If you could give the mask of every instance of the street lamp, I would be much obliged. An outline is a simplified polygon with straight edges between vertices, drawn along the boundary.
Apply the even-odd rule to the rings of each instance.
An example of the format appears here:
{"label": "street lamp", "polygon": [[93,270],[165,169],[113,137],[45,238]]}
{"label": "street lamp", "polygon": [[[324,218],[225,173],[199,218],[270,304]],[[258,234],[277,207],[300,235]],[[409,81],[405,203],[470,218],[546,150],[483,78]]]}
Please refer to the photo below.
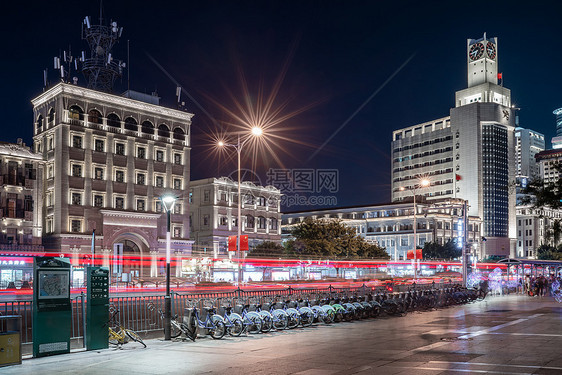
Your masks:
{"label": "street lamp", "polygon": [[416,203],[416,197],[417,189],[430,186],[430,181],[427,179],[421,179],[418,184],[417,184],[412,187],[400,187],[400,190],[403,191],[407,190],[413,193],[413,207],[414,211],[413,222],[413,229],[414,251],[414,279],[417,279],[417,225],[416,210],[417,212]]}
{"label": "street lamp", "polygon": [[170,195],[166,195],[160,198],[166,211],[167,217],[166,249],[166,286],[165,305],[164,328],[165,340],[171,340],[171,307],[170,284],[170,280],[171,236],[171,212],[177,199],[175,196]]}
{"label": "street lamp", "polygon": [[[236,149],[237,153],[238,187],[238,201],[237,224],[238,230],[236,250],[236,254],[238,261],[238,272],[237,281],[238,287],[240,284],[242,279],[241,256],[240,245],[242,220],[241,219],[241,154],[243,146],[245,145],[250,138],[247,138],[241,142],[240,135],[238,135],[237,142],[236,144],[228,144],[222,141],[217,142],[219,147],[232,147]],[[251,130],[252,136],[259,137],[263,135],[263,129],[255,125]]]}

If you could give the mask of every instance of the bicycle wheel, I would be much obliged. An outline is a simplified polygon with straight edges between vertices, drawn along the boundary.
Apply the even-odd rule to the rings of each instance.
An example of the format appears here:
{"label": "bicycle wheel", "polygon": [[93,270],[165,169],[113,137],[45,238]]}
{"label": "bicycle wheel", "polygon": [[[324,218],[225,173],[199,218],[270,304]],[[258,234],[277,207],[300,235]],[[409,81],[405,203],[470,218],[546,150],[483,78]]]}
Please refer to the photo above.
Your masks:
{"label": "bicycle wheel", "polygon": [[254,334],[260,333],[263,325],[261,316],[259,314],[250,312],[246,317],[248,320],[246,323],[248,327],[248,332]]}
{"label": "bicycle wheel", "polygon": [[173,320],[171,320],[171,338],[175,338],[179,337],[182,333],[182,330],[180,325],[177,321]]}
{"label": "bicycle wheel", "polygon": [[273,321],[273,325],[276,330],[283,330],[287,328],[288,322],[288,315],[283,311],[281,310],[277,310],[273,312],[273,317],[274,317]]}
{"label": "bicycle wheel", "polygon": [[299,317],[298,313],[292,313],[288,315],[290,316],[289,317],[287,326],[289,329],[293,329],[299,326],[300,322],[300,315]]}
{"label": "bicycle wheel", "polygon": [[141,338],[137,333],[129,329],[125,329],[124,332],[125,330],[126,335],[134,341],[138,342],[144,346],[145,349],[146,347],[146,345]]}
{"label": "bicycle wheel", "polygon": [[221,339],[226,333],[226,327],[224,322],[220,316],[214,315],[211,319],[214,327],[209,330],[209,332],[210,336],[214,339]]}
{"label": "bicycle wheel", "polygon": [[182,323],[181,325],[182,329],[186,336],[188,338],[194,342],[197,336],[196,331],[196,329],[190,329],[187,325]]}
{"label": "bicycle wheel", "polygon": [[120,341],[120,335],[116,332],[110,327],[109,328],[109,344],[115,346],[119,345]]}
{"label": "bicycle wheel", "polygon": [[237,337],[241,335],[241,334],[244,330],[244,326],[241,320],[235,318],[230,320],[230,326],[226,328],[230,336]]}
{"label": "bicycle wheel", "polygon": [[270,332],[273,328],[273,320],[272,316],[259,313],[262,318],[262,322],[263,322],[261,331],[264,333],[266,333]]}

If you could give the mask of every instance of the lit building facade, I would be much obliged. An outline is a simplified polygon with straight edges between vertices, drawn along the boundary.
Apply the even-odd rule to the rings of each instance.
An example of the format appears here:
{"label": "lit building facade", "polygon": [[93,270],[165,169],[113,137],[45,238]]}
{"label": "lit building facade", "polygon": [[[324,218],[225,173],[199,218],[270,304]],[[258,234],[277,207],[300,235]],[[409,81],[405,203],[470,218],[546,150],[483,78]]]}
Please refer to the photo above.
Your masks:
{"label": "lit building facade", "polygon": [[43,197],[41,193],[41,187],[43,172],[43,161],[41,155],[35,153],[20,140],[16,144],[0,142],[0,254],[4,256],[0,266],[0,288],[7,288],[12,282],[14,286],[20,287],[22,281],[30,281],[32,277],[32,267],[21,258],[7,258],[11,256],[16,256],[21,253],[42,252],[42,227]]}
{"label": "lit building facade", "polygon": [[[191,237],[195,242],[195,251],[199,255],[213,257],[228,257],[227,238],[238,234],[238,183],[227,177],[220,178],[210,178],[192,181],[190,187],[190,210]],[[241,212],[242,224],[242,235],[248,235],[250,249],[260,243],[266,241],[281,242],[281,219],[280,204],[281,194],[280,190],[272,186],[259,186],[249,182],[242,182],[241,186],[242,202]]]}
{"label": "lit building facade", "polygon": [[[356,232],[370,242],[386,249],[392,260],[406,259],[407,251],[414,249],[414,206],[412,201],[408,202],[404,201],[389,204],[371,205],[325,209],[286,213],[282,214],[282,226],[284,238],[290,238],[290,230],[306,218],[319,219],[337,219],[347,226],[355,228]],[[462,211],[463,201],[459,199],[439,199],[437,200],[425,200],[416,203],[416,229],[417,247],[422,249],[426,242],[436,242],[443,245],[450,240],[464,241],[464,216]],[[468,242],[474,254],[482,258],[481,220],[477,217],[468,216]]]}
{"label": "lit building facade", "polygon": [[557,109],[552,112],[555,116],[556,126],[556,136],[552,138],[551,142],[552,144],[552,148],[555,149],[562,149],[562,107]]}
{"label": "lit building facade", "polygon": [[469,200],[469,215],[482,218],[482,236],[486,238],[482,251],[483,256],[512,256],[515,252],[516,231],[515,216],[515,187],[510,181],[515,181],[515,126],[510,90],[498,84],[497,53],[497,38],[487,38],[485,34],[482,39],[467,39],[467,88],[456,92],[455,107],[450,110],[450,116],[394,131],[392,145],[392,201],[401,201],[411,196],[411,191],[419,182],[420,176],[431,180],[430,187],[419,189],[418,193],[430,200],[440,198],[457,198]]}
{"label": "lit building facade", "polygon": [[558,210],[545,207],[537,208],[530,205],[521,205],[517,207],[517,250],[516,257],[525,258],[537,259],[537,248],[544,244],[556,247],[560,242],[560,238],[556,242],[556,237],[554,231],[556,221],[560,222],[562,219],[562,210]]}
{"label": "lit building facade", "polygon": [[540,177],[545,184],[552,183],[556,182],[559,178],[559,173],[556,167],[562,160],[562,149],[553,149],[549,150],[546,150],[536,154],[535,158],[539,164]]}
{"label": "lit building facade", "polygon": [[68,254],[74,261],[91,253],[92,235],[95,229],[95,256],[103,258],[103,264],[109,266],[117,256],[139,256],[140,262],[125,262],[124,266],[112,267],[112,273],[126,273],[134,277],[158,276],[164,272],[163,267],[158,268],[156,259],[165,255],[166,216],[159,198],[166,194],[172,194],[179,198],[172,214],[172,250],[177,258],[190,254],[192,241],[189,240],[189,205],[184,192],[189,190],[190,130],[192,114],[159,106],[156,97],[146,98],[144,94],[128,92],[127,97],[110,94],[61,82],[45,91],[32,100],[34,116],[34,148],[45,162],[45,173],[41,176],[42,180],[44,242],[46,249]]}

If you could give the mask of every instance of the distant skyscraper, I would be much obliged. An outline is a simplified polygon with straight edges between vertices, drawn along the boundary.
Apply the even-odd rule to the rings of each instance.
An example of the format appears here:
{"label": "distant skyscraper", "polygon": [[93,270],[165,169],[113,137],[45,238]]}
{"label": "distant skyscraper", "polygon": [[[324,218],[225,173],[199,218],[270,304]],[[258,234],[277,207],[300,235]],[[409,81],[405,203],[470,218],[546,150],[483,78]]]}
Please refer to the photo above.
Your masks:
{"label": "distant skyscraper", "polygon": [[539,177],[540,173],[538,164],[535,159],[535,155],[540,152],[545,150],[545,142],[544,135],[530,129],[516,128],[515,130],[516,146],[516,176],[519,177],[529,177],[527,178]]}
{"label": "distant skyscraper", "polygon": [[398,201],[411,197],[411,191],[401,191],[400,187],[410,188],[415,185],[420,176],[431,178],[431,187],[419,190],[418,194],[425,195],[428,200],[443,197],[463,198],[470,204],[469,215],[483,218],[482,235],[487,239],[480,254],[487,255],[511,256],[515,254],[515,187],[508,182],[515,180],[515,158],[514,115],[512,107],[510,90],[499,85],[497,38],[487,38],[485,33],[483,39],[467,39],[467,88],[456,92],[455,107],[450,110],[450,116],[394,131],[392,146],[392,201]]}
{"label": "distant skyscraper", "polygon": [[562,148],[562,108],[559,108],[552,112],[556,117],[556,136],[552,138],[551,142],[552,144],[552,148],[554,149],[558,149]]}

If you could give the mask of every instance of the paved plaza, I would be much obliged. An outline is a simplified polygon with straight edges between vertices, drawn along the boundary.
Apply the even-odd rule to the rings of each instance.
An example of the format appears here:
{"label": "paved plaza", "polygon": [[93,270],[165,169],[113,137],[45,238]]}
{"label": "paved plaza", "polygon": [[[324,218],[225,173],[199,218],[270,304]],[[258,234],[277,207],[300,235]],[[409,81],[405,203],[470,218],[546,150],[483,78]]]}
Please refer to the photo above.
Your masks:
{"label": "paved plaza", "polygon": [[450,374],[466,373],[515,374],[562,374],[562,306],[549,297],[535,298],[518,295],[488,297],[485,301],[467,305],[419,313],[411,313],[404,317],[388,317],[326,326],[321,324],[309,328],[217,340],[202,338],[196,342],[182,341],[165,342],[158,339],[145,340],[148,346],[145,350],[137,343],[126,344],[123,348],[76,353],[36,359],[25,359],[21,365],[0,369],[2,374],[206,374],[294,374],[305,375],[328,374]]}

